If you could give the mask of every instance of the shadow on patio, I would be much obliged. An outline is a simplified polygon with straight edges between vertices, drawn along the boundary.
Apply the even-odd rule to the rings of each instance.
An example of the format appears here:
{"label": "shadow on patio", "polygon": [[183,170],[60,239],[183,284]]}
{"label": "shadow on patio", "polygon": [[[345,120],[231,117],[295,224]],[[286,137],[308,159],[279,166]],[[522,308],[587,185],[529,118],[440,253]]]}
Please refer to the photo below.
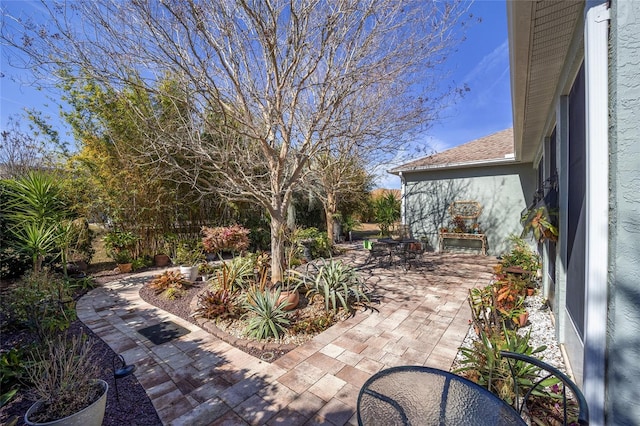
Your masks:
{"label": "shadow on patio", "polygon": [[[182,425],[248,424],[335,424],[356,424],[356,401],[359,389],[370,376],[384,368],[401,365],[423,365],[449,370],[468,329],[469,310],[466,300],[468,289],[489,283],[494,257],[425,254],[420,267],[406,271],[400,267],[381,268],[365,263],[367,252],[355,244],[348,244],[341,259],[357,266],[377,298],[371,309],[357,312],[355,316],[334,326],[270,364],[245,353],[186,321],[146,303],[137,294],[147,277],[135,276],[108,284],[89,293],[78,303],[78,314],[81,320],[130,363],[138,364],[136,376],[150,397],[163,424]],[[168,320],[189,330],[188,334],[156,346],[140,335],[137,329]]]}

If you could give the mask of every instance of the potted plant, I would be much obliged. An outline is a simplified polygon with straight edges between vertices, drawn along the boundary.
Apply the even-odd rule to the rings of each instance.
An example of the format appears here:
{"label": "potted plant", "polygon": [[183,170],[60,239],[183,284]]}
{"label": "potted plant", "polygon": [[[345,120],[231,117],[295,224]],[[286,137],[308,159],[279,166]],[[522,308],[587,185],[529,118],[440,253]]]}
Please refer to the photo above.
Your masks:
{"label": "potted plant", "polygon": [[558,241],[558,230],[554,223],[558,215],[557,211],[549,209],[545,206],[541,206],[536,208],[532,208],[525,211],[521,218],[521,222],[523,225],[523,230],[521,236],[523,239],[527,234],[531,233],[539,244],[548,240],[554,242]]}
{"label": "potted plant", "polygon": [[208,281],[208,278],[214,274],[215,272],[215,266],[207,262],[203,263],[201,263],[198,268],[199,273],[202,277],[202,281]]}
{"label": "potted plant", "polygon": [[114,260],[121,274],[122,273],[128,273],[132,271],[132,261],[133,259],[130,251],[125,249],[116,252],[112,252],[111,256]]}
{"label": "potted plant", "polygon": [[157,239],[156,253],[154,256],[154,265],[157,267],[164,267],[168,266],[171,262],[171,258],[175,256],[176,247],[176,242],[177,236],[174,234],[165,234]]}
{"label": "potted plant", "polygon": [[201,247],[197,245],[193,248],[186,244],[182,244],[177,248],[176,257],[176,262],[180,267],[180,271],[184,278],[193,282],[197,278],[198,272],[198,264],[204,260],[203,252]]}
{"label": "potted plant", "polygon": [[82,335],[68,339],[61,337],[48,339],[42,348],[33,351],[26,370],[28,377],[35,387],[39,400],[32,405],[25,414],[24,418],[26,425],[75,425],[98,426],[102,424],[105,410],[108,385],[105,381],[98,379],[98,367],[90,355],[92,345],[86,342],[86,336]]}

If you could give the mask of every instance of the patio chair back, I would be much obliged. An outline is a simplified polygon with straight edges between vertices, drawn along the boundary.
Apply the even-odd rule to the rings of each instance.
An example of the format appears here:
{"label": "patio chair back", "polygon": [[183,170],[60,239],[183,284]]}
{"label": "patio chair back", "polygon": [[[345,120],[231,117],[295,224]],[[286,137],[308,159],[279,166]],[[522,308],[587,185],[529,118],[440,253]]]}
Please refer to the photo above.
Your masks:
{"label": "patio chair back", "polygon": [[[564,425],[574,424],[569,418],[567,401],[575,401],[578,410],[577,417],[578,424],[583,425],[589,425],[589,412],[587,403],[582,393],[575,383],[565,374],[556,368],[536,358],[523,354],[505,351],[500,352],[502,357],[507,359],[513,378],[515,394],[515,409],[522,415],[525,408],[531,406],[528,403],[530,397],[535,393],[544,389],[550,383],[549,380],[555,377],[562,385],[561,393],[562,403],[562,418]],[[541,370],[540,379],[535,382],[523,394],[523,389],[519,388],[515,372],[517,369],[515,365],[518,361],[524,362],[533,365]],[[572,395],[572,399],[567,397],[567,388],[569,388]],[[530,416],[531,412],[526,414]]]}

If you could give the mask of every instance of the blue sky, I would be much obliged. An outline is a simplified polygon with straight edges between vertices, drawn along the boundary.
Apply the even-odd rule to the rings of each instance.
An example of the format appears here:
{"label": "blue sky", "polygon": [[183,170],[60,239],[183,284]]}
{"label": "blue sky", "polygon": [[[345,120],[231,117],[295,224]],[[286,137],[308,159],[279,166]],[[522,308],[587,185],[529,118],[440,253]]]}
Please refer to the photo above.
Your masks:
{"label": "blue sky", "polygon": [[[466,84],[470,88],[465,97],[443,111],[441,120],[433,125],[424,136],[415,141],[414,146],[424,153],[439,152],[483,136],[511,127],[512,119],[509,74],[509,65],[505,0],[476,0],[470,8],[475,17],[481,18],[481,22],[473,24],[467,33],[467,39],[447,61],[447,68],[451,70],[451,79],[458,85]],[[25,77],[25,71],[9,66],[3,53],[0,70],[3,76],[0,80],[0,126],[4,129],[9,116],[19,114],[25,108],[34,108],[51,117],[51,122],[60,132],[63,139],[71,140],[70,136],[65,137],[66,129],[58,117],[58,110],[48,93],[20,83]],[[397,164],[392,163],[379,166],[377,186],[384,188],[400,188],[400,181],[397,176],[388,174],[384,171]],[[2,8],[6,7],[15,12],[21,9],[35,7],[32,1],[10,1],[2,0]]]}
{"label": "blue sky", "polygon": [[[505,0],[476,0],[470,8],[475,17],[481,18],[481,22],[475,24],[467,31],[467,38],[447,61],[452,80],[459,85],[466,84],[470,88],[465,97],[443,111],[441,120],[432,126],[423,137],[415,142],[415,146],[424,153],[414,158],[442,151],[507,128],[512,127],[512,117],[508,44]],[[405,157],[400,163],[392,163],[379,167],[377,173],[378,178],[377,186],[383,188],[400,188],[400,180],[398,176],[387,174],[386,170],[407,161]]]}

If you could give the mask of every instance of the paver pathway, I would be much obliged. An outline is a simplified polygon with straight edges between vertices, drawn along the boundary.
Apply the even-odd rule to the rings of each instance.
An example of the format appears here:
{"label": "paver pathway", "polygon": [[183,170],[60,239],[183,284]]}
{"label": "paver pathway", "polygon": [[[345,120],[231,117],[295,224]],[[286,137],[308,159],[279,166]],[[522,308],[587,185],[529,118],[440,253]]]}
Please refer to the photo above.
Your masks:
{"label": "paver pathway", "polygon": [[[496,258],[465,255],[425,255],[426,266],[405,272],[401,269],[364,266],[366,251],[353,249],[344,256],[359,266],[381,302],[372,306],[376,309],[358,313],[353,317],[336,325],[270,364],[245,353],[192,324],[145,302],[138,296],[138,290],[156,271],[144,273],[107,284],[90,292],[79,300],[77,308],[79,318],[129,363],[137,364],[136,377],[145,389],[164,424],[171,425],[265,424],[274,425],[356,424],[356,402],[359,389],[371,375],[384,368],[400,365],[424,365],[449,370],[467,331],[470,314],[466,299],[469,288],[487,284],[491,278],[491,267]],[[136,330],[168,320],[188,329],[190,333],[164,344],[155,345]]]}

